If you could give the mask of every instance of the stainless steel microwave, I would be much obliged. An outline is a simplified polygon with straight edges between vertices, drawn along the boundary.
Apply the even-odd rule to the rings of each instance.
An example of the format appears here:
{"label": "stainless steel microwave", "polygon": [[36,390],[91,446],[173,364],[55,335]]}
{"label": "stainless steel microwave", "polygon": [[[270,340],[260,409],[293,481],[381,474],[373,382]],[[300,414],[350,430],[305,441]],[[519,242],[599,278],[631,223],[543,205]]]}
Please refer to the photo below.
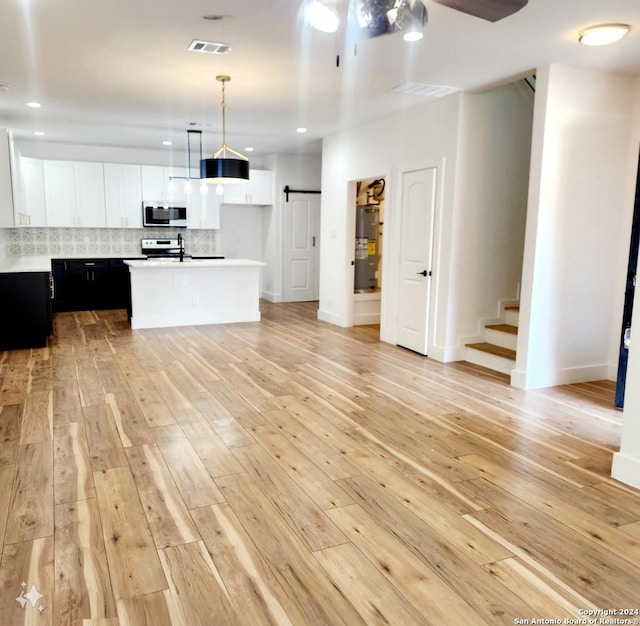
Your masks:
{"label": "stainless steel microwave", "polygon": [[187,207],[184,205],[163,206],[159,203],[153,203],[143,202],[143,225],[146,227],[174,227],[187,228]]}

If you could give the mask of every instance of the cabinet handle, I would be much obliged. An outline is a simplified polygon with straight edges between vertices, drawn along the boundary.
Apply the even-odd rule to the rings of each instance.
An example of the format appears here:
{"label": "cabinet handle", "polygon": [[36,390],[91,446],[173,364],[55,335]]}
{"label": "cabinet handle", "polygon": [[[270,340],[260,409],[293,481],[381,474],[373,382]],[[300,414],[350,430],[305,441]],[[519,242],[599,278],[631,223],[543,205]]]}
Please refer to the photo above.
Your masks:
{"label": "cabinet handle", "polygon": [[85,262],[84,265],[87,266],[95,266],[95,262]]}

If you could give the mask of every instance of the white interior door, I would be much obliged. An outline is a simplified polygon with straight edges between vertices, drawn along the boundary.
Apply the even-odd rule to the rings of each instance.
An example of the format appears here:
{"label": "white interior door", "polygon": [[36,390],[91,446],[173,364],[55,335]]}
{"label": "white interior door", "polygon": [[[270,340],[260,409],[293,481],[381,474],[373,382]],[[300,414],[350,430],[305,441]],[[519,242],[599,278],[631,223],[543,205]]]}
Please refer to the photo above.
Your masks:
{"label": "white interior door", "polygon": [[399,297],[398,306],[398,333],[397,344],[426,356],[428,350],[429,311],[430,287],[431,289],[433,231],[436,196],[436,167],[402,173],[402,220]]}
{"label": "white interior door", "polygon": [[319,300],[319,264],[320,198],[319,194],[298,194],[292,193],[285,204],[284,263],[284,289],[283,297],[285,302],[310,301]]}

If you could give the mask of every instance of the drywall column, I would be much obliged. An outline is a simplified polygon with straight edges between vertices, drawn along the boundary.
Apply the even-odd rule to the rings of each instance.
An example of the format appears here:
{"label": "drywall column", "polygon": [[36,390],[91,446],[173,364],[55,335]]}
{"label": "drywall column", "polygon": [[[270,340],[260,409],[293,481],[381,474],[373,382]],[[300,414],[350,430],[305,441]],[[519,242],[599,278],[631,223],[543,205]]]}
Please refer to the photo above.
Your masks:
{"label": "drywall column", "polygon": [[608,378],[613,344],[617,341],[611,331],[621,318],[625,267],[622,263],[621,236],[628,236],[635,184],[638,146],[634,130],[636,79],[613,74],[554,65],[538,70],[537,77],[529,195],[522,283],[521,311],[516,366],[510,382],[517,387],[532,388]]}
{"label": "drywall column", "polygon": [[621,439],[621,449],[613,456],[612,477],[640,489],[640,385],[636,382],[640,380],[640,303],[637,297],[632,318],[632,338],[629,353],[626,390]]}

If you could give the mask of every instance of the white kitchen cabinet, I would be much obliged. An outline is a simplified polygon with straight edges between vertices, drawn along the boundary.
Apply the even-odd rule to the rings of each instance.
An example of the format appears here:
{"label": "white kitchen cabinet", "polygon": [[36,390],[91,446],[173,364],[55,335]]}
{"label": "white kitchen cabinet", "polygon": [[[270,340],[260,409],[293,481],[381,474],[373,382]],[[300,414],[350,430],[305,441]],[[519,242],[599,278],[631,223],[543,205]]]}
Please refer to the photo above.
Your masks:
{"label": "white kitchen cabinet", "polygon": [[105,203],[107,228],[142,228],[142,202],[143,198],[141,170],[140,165],[112,164],[104,164]]}
{"label": "white kitchen cabinet", "polygon": [[14,217],[14,201],[12,185],[10,149],[10,132],[6,129],[0,129],[0,228],[7,228],[15,226]]}
{"label": "white kitchen cabinet", "polygon": [[[168,206],[172,204],[183,205],[187,203],[187,196],[184,192],[186,169],[174,167],[152,166],[145,166],[141,166],[143,202]],[[194,194],[197,190],[199,181],[193,181]],[[173,191],[170,179],[176,177],[173,181]]]}
{"label": "white kitchen cabinet", "polygon": [[151,166],[143,165],[141,168],[142,188],[143,200],[145,203],[156,204],[163,204],[165,200],[166,190],[166,182],[164,176],[164,168],[160,166]]}
{"label": "white kitchen cabinet", "polygon": [[28,157],[20,157],[19,162],[19,184],[20,192],[15,215],[16,226],[27,226],[42,227],[47,225],[46,216],[43,164],[42,160]]}
{"label": "white kitchen cabinet", "polygon": [[248,183],[230,184],[226,184],[222,185],[224,190],[222,197],[222,204],[234,204],[257,205],[264,206],[273,204],[273,175],[271,171],[267,170],[250,170]]}
{"label": "white kitchen cabinet", "polygon": [[78,226],[77,222],[75,188],[75,175],[73,162],[61,161],[43,161],[45,199],[47,222],[48,226],[70,227]]}
{"label": "white kitchen cabinet", "polygon": [[187,201],[188,213],[188,229],[220,229],[220,202],[219,197],[215,194],[213,189],[209,189],[209,193],[203,196],[200,192],[200,184],[197,180],[193,182],[193,192]]}
{"label": "white kitchen cabinet", "polygon": [[78,220],[77,226],[86,227],[106,227],[106,221],[104,177],[103,163],[78,162],[74,164],[76,203],[76,213]]}
{"label": "white kitchen cabinet", "polygon": [[44,169],[44,182],[47,225],[61,227],[106,227],[103,165],[99,163],[60,161],[53,161],[45,160],[43,165]]}

